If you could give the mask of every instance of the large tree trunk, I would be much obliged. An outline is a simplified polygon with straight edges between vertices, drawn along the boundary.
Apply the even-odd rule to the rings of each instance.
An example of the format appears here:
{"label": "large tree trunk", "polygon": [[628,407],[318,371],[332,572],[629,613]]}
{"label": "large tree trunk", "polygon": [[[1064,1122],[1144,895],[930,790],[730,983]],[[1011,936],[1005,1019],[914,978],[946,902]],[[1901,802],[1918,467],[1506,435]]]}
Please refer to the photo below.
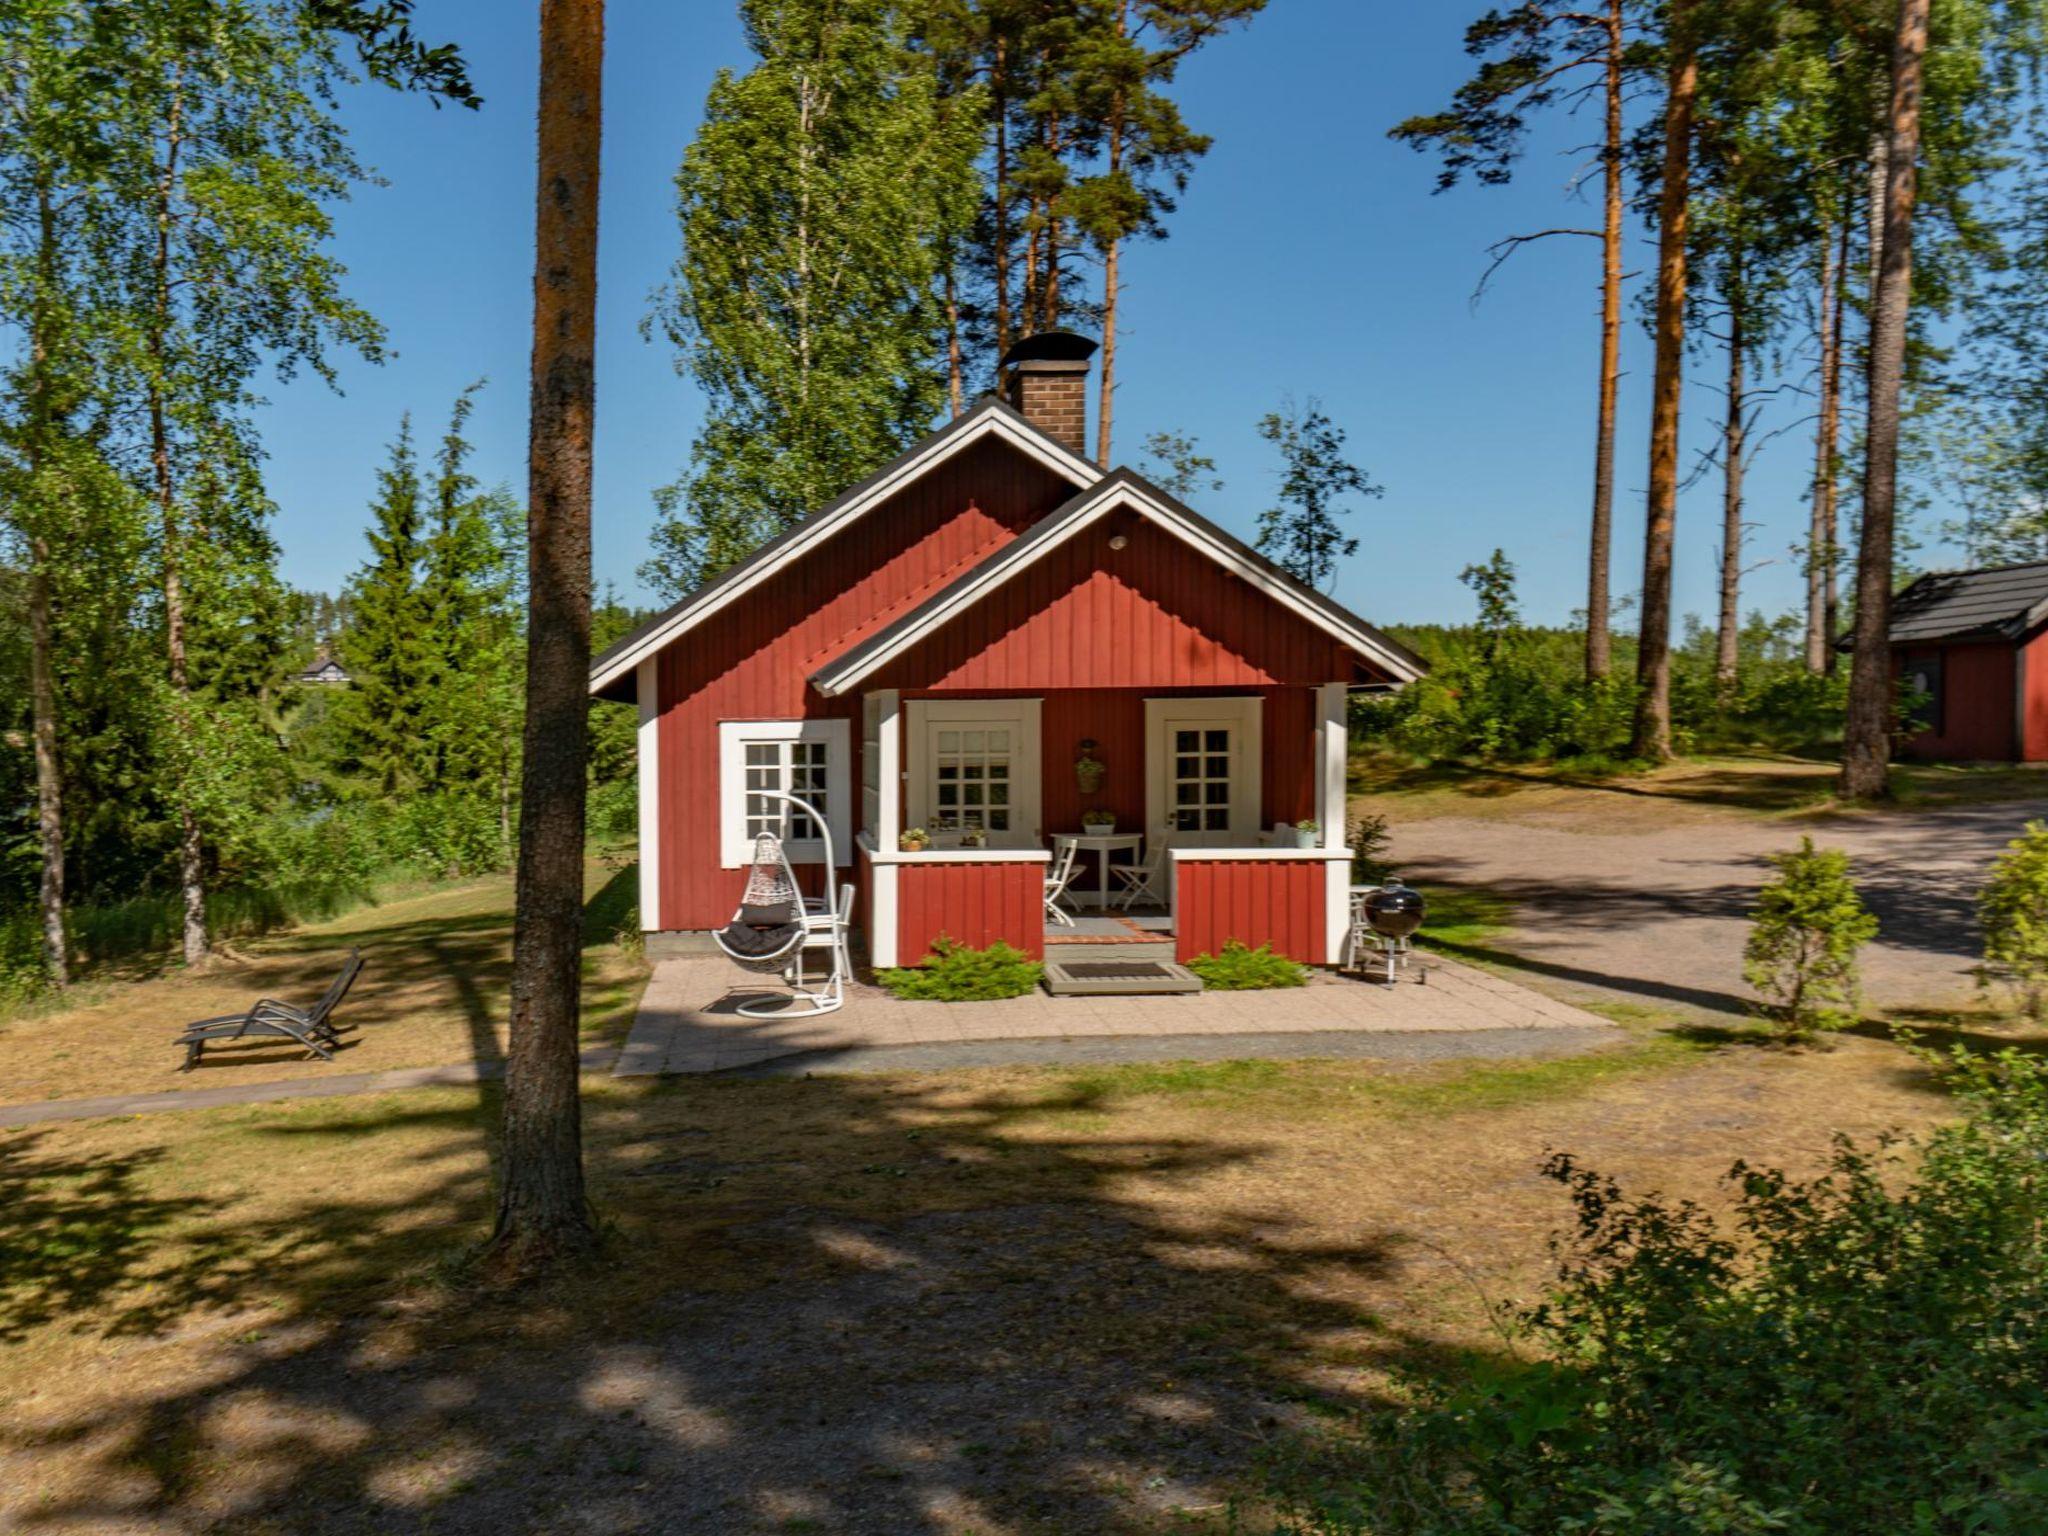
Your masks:
{"label": "large tree trunk", "polygon": [[1834,391],[1839,385],[1838,349],[1842,335],[1837,315],[1841,297],[1841,271],[1838,261],[1838,234],[1830,228],[1822,231],[1817,333],[1820,339],[1819,394],[1815,439],[1815,463],[1807,544],[1805,666],[1815,675],[1828,670],[1832,637],[1827,606],[1834,539],[1834,493],[1839,412]]}
{"label": "large tree trunk", "polygon": [[593,1247],[597,1237],[584,1186],[580,1136],[579,1016],[590,634],[590,524],[604,0],[542,0],[536,258],[530,418],[529,626],[509,1055],[507,1065],[500,1202],[490,1258],[499,1273],[514,1276]]}
{"label": "large tree trunk", "polygon": [[40,883],[39,898],[44,970],[47,983],[61,989],[70,982],[65,928],[62,781],[54,671],[54,621],[50,578],[51,552],[47,531],[50,512],[43,475],[57,420],[51,377],[58,271],[58,237],[50,185],[44,177],[37,184],[39,289],[31,348],[32,384],[26,449],[28,494],[38,500],[30,515],[40,526],[29,535],[28,612],[33,750],[36,780]]}
{"label": "large tree trunk", "polygon": [[1732,693],[1737,682],[1740,623],[1739,607],[1743,537],[1743,482],[1746,447],[1746,362],[1739,258],[1731,258],[1727,393],[1728,407],[1723,429],[1724,495],[1716,661],[1716,683],[1724,699]]}
{"label": "large tree trunk", "polygon": [[1111,240],[1105,253],[1104,280],[1104,314],[1101,373],[1099,387],[1096,462],[1106,470],[1111,464],[1118,301],[1120,240]]}
{"label": "large tree trunk", "polygon": [[1602,315],[1595,476],[1590,539],[1585,668],[1588,678],[1602,678],[1611,671],[1610,578],[1616,421],[1622,317],[1624,185],[1624,131],[1623,104],[1625,40],[1622,0],[1610,0],[1606,17],[1604,184]]}
{"label": "large tree trunk", "polygon": [[1670,682],[1670,627],[1686,301],[1690,159],[1697,76],[1697,60],[1686,32],[1686,7],[1675,4],[1671,21],[1672,49],[1666,110],[1660,206],[1659,264],[1655,316],[1655,365],[1637,679],[1639,688],[1631,753],[1652,762],[1671,757]]}
{"label": "large tree trunk", "polygon": [[1839,231],[1836,265],[1836,296],[1826,389],[1826,450],[1829,456],[1824,515],[1823,623],[1826,640],[1825,670],[1831,675],[1838,667],[1840,543],[1839,521],[1840,467],[1839,427],[1843,395],[1843,377],[1846,355],[1846,286],[1853,224],[1845,217]]}
{"label": "large tree trunk", "polygon": [[995,289],[996,355],[999,360],[1007,351],[1014,337],[1011,298],[1011,239],[1008,222],[1010,157],[1008,141],[1007,50],[1001,35],[995,39],[991,75],[991,110],[994,122],[994,163],[991,189],[992,203],[992,276]]}
{"label": "large tree trunk", "polygon": [[57,704],[53,670],[54,634],[47,540],[39,536],[30,541],[31,568],[28,583],[32,724],[37,792],[38,841],[41,861],[40,906],[45,974],[50,984],[61,989],[69,983],[68,954],[65,935],[64,858],[61,763],[58,754]]}
{"label": "large tree trunk", "polygon": [[957,280],[954,259],[948,252],[944,282],[948,392],[951,417],[957,419],[964,411],[963,359],[961,350]]}
{"label": "large tree trunk", "polygon": [[1912,279],[1912,225],[1917,188],[1923,62],[1927,44],[1929,0],[1901,0],[1893,57],[1881,254],[1872,299],[1862,528],[1857,569],[1854,644],[1840,791],[1849,800],[1870,800],[1887,795],[1893,690],[1888,629],[1894,562],[1894,526],[1900,413]]}

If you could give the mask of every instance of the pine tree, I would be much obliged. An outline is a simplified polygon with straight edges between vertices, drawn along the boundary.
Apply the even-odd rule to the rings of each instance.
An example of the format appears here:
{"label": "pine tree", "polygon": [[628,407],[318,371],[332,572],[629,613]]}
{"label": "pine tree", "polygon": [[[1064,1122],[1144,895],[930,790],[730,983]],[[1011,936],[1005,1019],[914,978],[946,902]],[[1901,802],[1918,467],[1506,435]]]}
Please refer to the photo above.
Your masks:
{"label": "pine tree", "polygon": [[1510,181],[1534,114],[1562,103],[1570,110],[1595,93],[1601,104],[1602,228],[1555,228],[1513,236],[1495,246],[1492,270],[1523,245],[1560,236],[1587,236],[1601,240],[1601,335],[1589,552],[1585,671],[1590,678],[1606,676],[1611,666],[1610,569],[1616,416],[1623,289],[1623,227],[1626,142],[1624,105],[1630,83],[1645,67],[1644,49],[1632,36],[1634,0],[1599,0],[1587,6],[1564,0],[1528,0],[1504,10],[1491,10],[1466,29],[1466,52],[1482,63],[1445,111],[1408,118],[1390,131],[1392,137],[1443,156],[1437,191],[1448,190],[1469,173],[1482,184],[1497,185]]}
{"label": "pine tree", "polygon": [[1384,491],[1344,456],[1346,436],[1311,397],[1301,409],[1289,404],[1282,412],[1269,414],[1258,422],[1257,432],[1279,450],[1283,465],[1278,504],[1260,513],[1256,547],[1305,584],[1325,591],[1334,579],[1337,562],[1356,553],[1358,538],[1344,533],[1337,519],[1350,510],[1339,503],[1348,496],[1378,498]]}
{"label": "pine tree", "polygon": [[487,1255],[494,1269],[514,1278],[591,1251],[598,1239],[583,1177],[578,1056],[587,780],[591,603],[590,526],[604,12],[602,0],[542,0],[540,22],[539,163],[530,440],[527,658],[510,1031],[497,1220]]}
{"label": "pine tree", "polygon": [[965,112],[942,110],[932,71],[911,56],[896,0],[747,0],[742,15],[757,64],[743,75],[721,71],[676,181],[685,252],[655,319],[710,402],[686,475],[662,495],[655,555],[642,570],[648,582],[671,594],[693,587],[853,484],[927,430],[945,400],[940,360],[944,255],[973,215],[975,122]]}

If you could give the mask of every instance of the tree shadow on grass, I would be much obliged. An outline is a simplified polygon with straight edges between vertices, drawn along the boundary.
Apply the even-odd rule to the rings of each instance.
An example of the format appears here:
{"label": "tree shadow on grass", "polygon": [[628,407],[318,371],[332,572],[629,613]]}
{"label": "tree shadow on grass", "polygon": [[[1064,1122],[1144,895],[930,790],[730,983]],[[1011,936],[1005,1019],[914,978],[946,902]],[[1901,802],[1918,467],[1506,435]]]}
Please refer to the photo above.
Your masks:
{"label": "tree shadow on grass", "polygon": [[134,1178],[28,1140],[7,1144],[16,1183],[48,1191],[0,1210],[0,1252],[65,1200],[86,1231],[107,1230],[109,1262],[83,1283],[48,1265],[17,1276],[27,1318],[118,1334],[214,1332],[204,1368],[8,1434],[0,1455],[49,1472],[41,1502],[9,1510],[24,1532],[101,1523],[135,1529],[364,1533],[544,1531],[1135,1532],[1218,1501],[1266,1443],[1316,1414],[1373,1407],[1372,1372],[1442,1366],[1434,1344],[1378,1325],[1355,1297],[1408,1262],[1399,1232],[1312,1237],[1283,1212],[1207,1200],[1146,1201],[1132,1191],[1214,1190],[1261,1152],[1250,1141],[1109,1135],[1086,1092],[962,1094],[956,1080],[837,1076],[801,1081],[606,1083],[585,1097],[592,1187],[615,1232],[605,1260],[530,1296],[499,1298],[431,1277],[483,1232],[489,1204],[485,1106],[440,1093],[313,1107],[244,1130],[252,1159],[335,1170],[254,1214],[137,1207]]}

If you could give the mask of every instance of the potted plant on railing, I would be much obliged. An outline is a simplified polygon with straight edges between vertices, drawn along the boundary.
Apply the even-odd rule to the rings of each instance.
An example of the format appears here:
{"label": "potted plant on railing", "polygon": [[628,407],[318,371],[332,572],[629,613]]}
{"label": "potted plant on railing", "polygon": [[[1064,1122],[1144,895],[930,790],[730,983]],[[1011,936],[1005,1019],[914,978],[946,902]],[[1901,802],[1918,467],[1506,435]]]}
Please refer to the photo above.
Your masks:
{"label": "potted plant on railing", "polygon": [[959,846],[964,849],[981,849],[987,847],[987,834],[985,829],[979,826],[968,825],[960,829]]}
{"label": "potted plant on railing", "polygon": [[1293,846],[1302,849],[1311,849],[1315,847],[1321,830],[1319,823],[1312,819],[1305,818],[1296,822],[1293,829],[1295,836]]}
{"label": "potted plant on railing", "polygon": [[1106,836],[1114,833],[1117,819],[1114,811],[1102,808],[1097,808],[1083,812],[1081,820],[1085,834],[1093,836]]}
{"label": "potted plant on railing", "polygon": [[931,835],[922,827],[914,827],[903,830],[899,836],[899,851],[915,853],[927,851],[931,845]]}

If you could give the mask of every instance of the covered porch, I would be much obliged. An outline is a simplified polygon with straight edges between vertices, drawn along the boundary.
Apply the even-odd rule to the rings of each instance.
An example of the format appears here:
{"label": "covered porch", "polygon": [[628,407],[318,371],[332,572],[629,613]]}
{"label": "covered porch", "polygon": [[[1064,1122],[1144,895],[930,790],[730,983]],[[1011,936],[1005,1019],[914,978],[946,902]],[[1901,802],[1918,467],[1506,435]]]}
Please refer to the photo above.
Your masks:
{"label": "covered porch", "polygon": [[1049,943],[1167,945],[1180,961],[1238,940],[1317,965],[1333,961],[1342,938],[1351,852],[1344,842],[1348,683],[1223,692],[1096,689],[979,695],[884,689],[863,695],[862,789],[855,874],[869,955],[876,965],[916,964],[941,936],[978,948],[1001,940],[1042,959]]}

